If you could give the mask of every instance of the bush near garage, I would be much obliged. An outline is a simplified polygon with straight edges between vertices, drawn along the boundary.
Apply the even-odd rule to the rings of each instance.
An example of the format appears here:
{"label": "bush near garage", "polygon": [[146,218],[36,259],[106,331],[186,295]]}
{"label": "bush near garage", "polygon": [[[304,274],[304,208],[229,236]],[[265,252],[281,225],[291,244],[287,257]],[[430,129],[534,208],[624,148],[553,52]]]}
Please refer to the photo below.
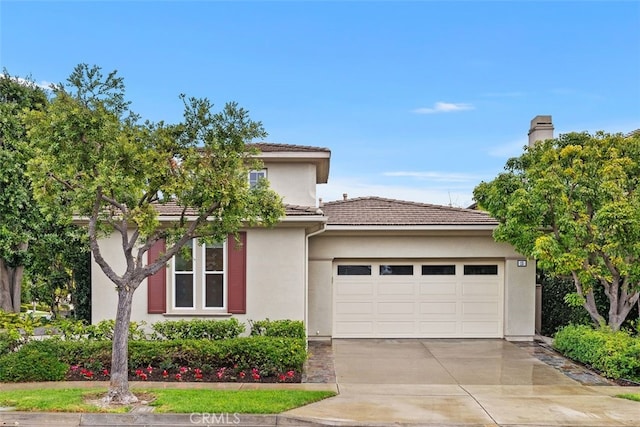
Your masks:
{"label": "bush near garage", "polygon": [[602,373],[606,377],[614,379],[626,379],[640,383],[640,336],[633,336],[631,332],[622,330],[614,332],[606,328],[594,329],[590,326],[584,325],[569,325],[557,332],[553,344],[556,349],[568,357],[590,366]]}
{"label": "bush near garage", "polygon": [[303,321],[289,320],[285,319],[281,320],[272,320],[267,319],[263,320],[250,322],[251,326],[250,336],[288,337],[293,338],[306,339],[306,333]]}

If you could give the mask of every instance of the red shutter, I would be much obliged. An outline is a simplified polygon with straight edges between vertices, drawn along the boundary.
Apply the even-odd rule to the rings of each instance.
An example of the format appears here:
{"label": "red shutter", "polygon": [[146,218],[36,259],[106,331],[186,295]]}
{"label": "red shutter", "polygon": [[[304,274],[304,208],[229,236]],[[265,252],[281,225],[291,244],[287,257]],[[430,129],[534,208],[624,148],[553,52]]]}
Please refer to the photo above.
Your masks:
{"label": "red shutter", "polygon": [[228,276],[227,280],[228,296],[228,312],[235,314],[246,314],[246,245],[247,239],[246,232],[240,232],[238,235],[238,243],[233,235],[229,235],[228,240]]}
{"label": "red shutter", "polygon": [[[166,311],[166,269],[164,266],[155,274],[147,278],[147,294],[148,314],[164,314]],[[164,240],[159,240],[148,250],[148,263],[152,263],[158,258],[159,254],[164,252],[166,248]]]}

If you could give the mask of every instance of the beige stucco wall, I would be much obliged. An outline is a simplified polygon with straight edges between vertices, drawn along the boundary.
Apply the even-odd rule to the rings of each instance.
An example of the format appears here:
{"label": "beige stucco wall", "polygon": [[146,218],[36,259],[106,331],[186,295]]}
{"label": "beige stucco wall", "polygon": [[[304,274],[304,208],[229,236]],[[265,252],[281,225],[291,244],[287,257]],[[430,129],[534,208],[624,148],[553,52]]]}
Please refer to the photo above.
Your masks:
{"label": "beige stucco wall", "polygon": [[272,188],[283,197],[285,203],[294,205],[309,206],[316,206],[316,165],[309,163],[291,163],[265,162],[264,166],[267,170],[267,178]]}
{"label": "beige stucco wall", "polygon": [[333,302],[332,277],[333,279],[332,260],[339,259],[364,259],[371,258],[388,259],[392,258],[405,259],[433,258],[450,259],[468,258],[476,260],[485,258],[505,260],[505,273],[504,336],[509,339],[532,339],[534,330],[535,280],[535,264],[530,260],[527,267],[517,267],[516,259],[522,259],[510,245],[494,242],[490,231],[449,236],[437,233],[408,236],[393,236],[393,232],[389,232],[387,236],[379,234],[367,236],[343,235],[329,232],[311,238],[309,246],[310,269],[309,278],[309,322],[308,329],[311,335],[318,331],[320,336],[331,336]]}
{"label": "beige stucco wall", "polygon": [[[306,300],[305,295],[305,233],[303,228],[278,228],[273,230],[257,229],[247,230],[247,313],[243,315],[235,315],[240,321],[270,319],[287,319],[304,320]],[[117,297],[114,287],[93,260],[92,265],[92,322],[115,318]],[[189,319],[195,316],[147,314],[147,288],[145,280],[134,294],[132,320],[150,323],[165,320]],[[102,252],[107,260],[117,266],[116,271],[120,273],[125,269],[124,257],[117,255],[122,253],[118,236],[114,235],[101,241]],[[170,299],[167,303],[167,309],[171,306]],[[169,278],[171,274],[169,267],[167,273]],[[172,297],[168,291],[167,298]]]}
{"label": "beige stucco wall", "polygon": [[[505,263],[505,337],[512,340],[528,340],[535,334],[535,286],[536,264],[534,260],[526,260],[528,266],[524,267],[518,267],[517,263],[518,259],[507,259]],[[523,257],[519,260],[525,260]]]}

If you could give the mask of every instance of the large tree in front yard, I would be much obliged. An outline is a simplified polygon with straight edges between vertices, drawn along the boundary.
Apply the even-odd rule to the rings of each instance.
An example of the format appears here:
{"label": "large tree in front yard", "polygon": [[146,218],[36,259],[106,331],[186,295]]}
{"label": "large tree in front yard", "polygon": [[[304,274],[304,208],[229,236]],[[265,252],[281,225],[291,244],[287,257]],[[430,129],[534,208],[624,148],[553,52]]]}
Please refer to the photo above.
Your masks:
{"label": "large tree in front yard", "polygon": [[[552,274],[573,278],[576,291],[567,298],[569,302],[583,305],[596,325],[607,325],[617,331],[640,296],[640,136],[599,132],[594,135],[587,133],[570,133],[526,147],[523,155],[509,160],[505,167],[506,171],[490,182],[483,182],[474,189],[474,196],[481,208],[485,209],[500,222],[493,235],[497,240],[511,243],[521,254],[537,258],[540,267]],[[608,313],[599,313],[593,291],[598,286],[602,287],[609,302]]]}
{"label": "large tree in front yard", "polygon": [[[114,284],[118,297],[114,335],[110,386],[106,400],[125,403],[137,400],[128,387],[128,333],[134,292],[145,278],[159,271],[190,239],[199,238],[206,242],[220,242],[245,225],[273,225],[283,216],[282,199],[263,182],[254,188],[248,186],[248,169],[258,167],[246,143],[255,138],[263,138],[266,134],[261,124],[250,120],[246,111],[229,102],[220,112],[213,112],[209,100],[182,97],[185,107],[184,120],[178,124],[141,122],[130,111],[124,97],[124,81],[113,72],[103,77],[100,68],[83,65],[76,66],[66,85],[57,87],[53,98],[45,111],[29,113],[27,121],[30,141],[36,149],[28,167],[38,200],[52,212],[62,210],[68,215],[75,215],[86,220],[90,247],[96,263]],[[126,268],[117,272],[104,257],[99,244],[100,236],[112,233],[119,235]],[[182,216],[170,225],[159,223],[156,206],[169,202],[182,208]],[[161,240],[166,241],[166,250],[152,263],[146,263],[148,249]]]}
{"label": "large tree in front yard", "polygon": [[22,117],[23,111],[44,109],[48,101],[45,92],[32,82],[10,76],[5,70],[0,77],[0,309],[9,312],[20,312],[21,288],[29,247],[42,227],[44,219],[32,197],[31,184],[25,173],[27,157],[25,150],[27,146],[25,129]]}

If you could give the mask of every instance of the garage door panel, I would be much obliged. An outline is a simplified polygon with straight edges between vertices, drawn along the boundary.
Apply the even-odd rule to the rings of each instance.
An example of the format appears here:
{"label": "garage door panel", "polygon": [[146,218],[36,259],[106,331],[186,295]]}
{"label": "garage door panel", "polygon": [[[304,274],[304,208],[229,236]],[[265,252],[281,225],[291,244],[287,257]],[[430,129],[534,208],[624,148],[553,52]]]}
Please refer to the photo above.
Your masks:
{"label": "garage door panel", "polygon": [[464,283],[466,282],[461,283],[462,287],[462,296],[475,296],[479,295],[484,296],[498,296],[499,294],[500,287],[494,278],[494,282],[480,282]]}
{"label": "garage door panel", "polygon": [[416,286],[415,283],[390,283],[386,284],[378,283],[377,290],[377,295],[387,295],[392,297],[395,296],[400,295],[404,296],[409,295],[414,295]]}
{"label": "garage door panel", "polygon": [[420,315],[443,315],[445,314],[455,316],[457,315],[457,302],[421,302],[420,305]]}
{"label": "garage door panel", "polygon": [[336,304],[336,314],[343,315],[364,315],[362,314],[370,315],[374,315],[374,303],[370,302],[364,302],[351,301],[347,302],[343,302]]}
{"label": "garage door panel", "polygon": [[[453,268],[422,269],[429,261],[417,262],[378,260],[366,260],[360,262],[371,266],[371,276],[360,276],[334,275],[334,337],[368,337],[391,338],[429,337],[448,338],[481,337],[502,338],[503,318],[504,266],[502,262],[475,260],[476,265],[461,260],[448,262],[432,261],[439,264],[455,265],[455,275]],[[414,276],[389,273],[382,275],[380,266],[407,265],[412,264]],[[464,269],[469,263],[473,267]]]}
{"label": "garage door panel", "polygon": [[435,282],[431,283],[419,283],[419,295],[424,296],[430,295],[434,295],[455,296],[457,293],[457,289],[456,282]]}
{"label": "garage door panel", "polygon": [[415,302],[383,302],[377,304],[377,314],[390,314],[411,315],[415,314]]}
{"label": "garage door panel", "polygon": [[497,301],[479,301],[475,302],[462,302],[462,315],[466,317],[466,316],[471,315],[478,315],[495,316],[499,308],[499,305]]}
{"label": "garage door panel", "polygon": [[355,296],[372,296],[374,293],[374,283],[356,282],[350,282],[346,281],[340,283],[340,287],[337,288],[337,295],[340,296],[344,295],[346,296],[350,295]]}
{"label": "garage door panel", "polygon": [[421,335],[426,336],[438,336],[436,337],[445,336],[453,336],[457,334],[457,324],[459,323],[453,320],[451,321],[423,321],[419,322],[419,330]]}

